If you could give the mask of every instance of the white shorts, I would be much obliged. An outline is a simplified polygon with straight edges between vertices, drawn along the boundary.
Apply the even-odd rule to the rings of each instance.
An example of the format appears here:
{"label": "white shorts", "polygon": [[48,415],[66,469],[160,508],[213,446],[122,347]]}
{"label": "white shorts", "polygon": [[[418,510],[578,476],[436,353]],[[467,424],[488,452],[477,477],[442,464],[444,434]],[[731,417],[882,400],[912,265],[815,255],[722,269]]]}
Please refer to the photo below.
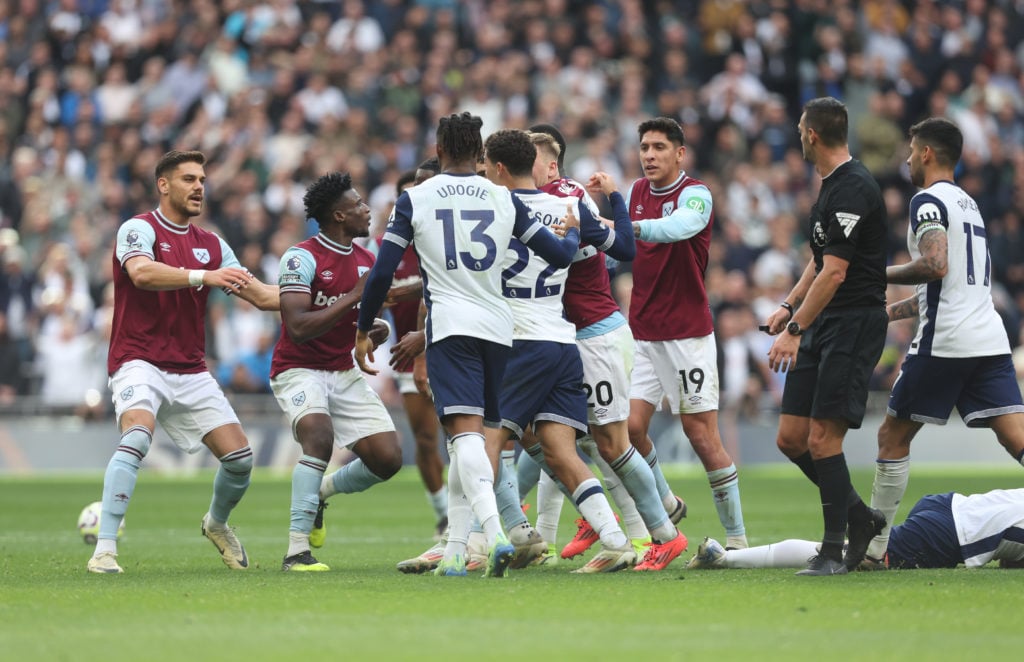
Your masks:
{"label": "white shorts", "polygon": [[717,410],[719,406],[719,384],[715,336],[711,334],[705,337],[660,341],[637,341],[634,367],[629,398],[643,400],[657,407],[661,404],[663,397],[667,397],[673,414],[691,414]]}
{"label": "white shorts", "polygon": [[305,415],[313,413],[328,414],[331,418],[335,436],[335,444],[346,449],[361,439],[378,433],[395,431],[395,426],[386,408],[378,395],[363,377],[359,370],[355,368],[343,371],[324,371],[301,368],[292,368],[281,373],[269,381],[279,404],[289,418],[294,436],[297,422]]}
{"label": "white shorts", "polygon": [[219,386],[209,372],[186,374],[168,373],[143,360],[132,360],[122,365],[108,380],[118,424],[125,411],[140,409],[150,412],[176,445],[185,452],[196,453],[202,446],[202,439],[210,432],[225,425],[239,423],[237,416]]}
{"label": "white shorts", "polygon": [[604,425],[629,419],[630,380],[633,369],[635,344],[629,326],[625,324],[611,332],[598,336],[576,340],[584,369],[584,387],[588,396],[588,424]]}
{"label": "white shorts", "polygon": [[416,386],[413,374],[412,372],[401,372],[393,374],[396,382],[399,393],[403,395],[410,394],[419,394],[419,391]]}

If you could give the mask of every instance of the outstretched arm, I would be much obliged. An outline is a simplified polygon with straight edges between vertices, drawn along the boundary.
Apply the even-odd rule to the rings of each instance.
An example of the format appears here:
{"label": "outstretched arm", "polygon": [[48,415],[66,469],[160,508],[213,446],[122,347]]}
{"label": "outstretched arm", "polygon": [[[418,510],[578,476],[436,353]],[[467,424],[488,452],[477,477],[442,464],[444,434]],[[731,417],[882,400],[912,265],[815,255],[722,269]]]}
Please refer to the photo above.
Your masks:
{"label": "outstretched arm", "polygon": [[948,237],[944,228],[936,226],[926,231],[919,241],[920,256],[907,264],[890,266],[886,270],[886,278],[889,283],[900,284],[920,284],[942,279],[948,272]]}
{"label": "outstretched arm", "polygon": [[634,231],[624,198],[618,191],[616,183],[607,173],[599,172],[591,176],[587,189],[593,191],[600,191],[608,197],[612,207],[614,224],[611,230],[593,216],[587,204],[580,204],[581,214],[580,221],[581,239],[615,259],[622,261],[633,261],[636,251]]}
{"label": "outstretched arm", "polygon": [[406,248],[389,241],[384,241],[375,263],[367,275],[358,317],[355,350],[355,359],[360,368],[369,374],[378,374],[378,370],[368,367],[367,358],[372,363],[374,345],[368,334],[374,324],[375,318],[386,298],[397,268]]}
{"label": "outstretched arm", "polygon": [[700,233],[710,222],[712,210],[712,198],[709,190],[703,186],[691,186],[680,193],[678,207],[668,215],[661,218],[643,220],[633,223],[635,236],[644,241],[659,243],[671,243],[688,239]]}
{"label": "outstretched arm", "polygon": [[570,213],[563,221],[566,227],[565,236],[560,238],[532,218],[529,210],[513,193],[511,197],[516,209],[515,225],[512,233],[535,252],[556,268],[563,268],[569,266],[578,249],[580,237],[579,230],[579,221]]}

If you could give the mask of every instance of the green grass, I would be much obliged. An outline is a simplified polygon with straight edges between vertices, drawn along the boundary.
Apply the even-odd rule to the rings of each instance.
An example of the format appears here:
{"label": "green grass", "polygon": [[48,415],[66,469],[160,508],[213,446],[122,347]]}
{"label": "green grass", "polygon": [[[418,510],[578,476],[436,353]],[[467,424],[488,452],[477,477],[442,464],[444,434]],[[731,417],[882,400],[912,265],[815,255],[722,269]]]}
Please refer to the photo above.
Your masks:
{"label": "green grass", "polygon": [[[353,660],[574,659],[687,659],[698,653],[725,659],[783,659],[825,655],[832,658],[929,659],[1016,657],[1024,641],[1019,625],[1024,573],[997,569],[866,573],[827,579],[796,578],[791,570],[684,572],[682,558],[664,572],[581,576],[569,574],[583,560],[514,572],[507,580],[455,579],[400,575],[393,564],[428,547],[432,519],[414,467],[407,467],[394,479],[363,494],[335,497],[328,512],[328,544],[316,555],[333,569],[323,574],[285,574],[278,569],[285,550],[290,478],[261,473],[232,518],[255,566],[246,572],[229,572],[198,528],[208,503],[211,477],[170,478],[142,472],[119,551],[124,576],[95,576],[84,571],[91,549],[80,540],[74,525],[79,510],[100,493],[101,477],[0,478],[0,658],[7,660]],[[752,545],[789,537],[818,538],[821,528],[816,492],[791,466],[749,468],[742,472],[744,512]],[[915,467],[906,504],[928,491],[978,491],[1021,484],[1020,471]],[[690,504],[690,517],[682,522],[693,552],[703,535],[722,536],[703,475],[689,469],[670,473],[670,481]],[[560,543],[572,536],[574,511],[564,508]],[[853,473],[861,493],[869,493],[870,473]]]}

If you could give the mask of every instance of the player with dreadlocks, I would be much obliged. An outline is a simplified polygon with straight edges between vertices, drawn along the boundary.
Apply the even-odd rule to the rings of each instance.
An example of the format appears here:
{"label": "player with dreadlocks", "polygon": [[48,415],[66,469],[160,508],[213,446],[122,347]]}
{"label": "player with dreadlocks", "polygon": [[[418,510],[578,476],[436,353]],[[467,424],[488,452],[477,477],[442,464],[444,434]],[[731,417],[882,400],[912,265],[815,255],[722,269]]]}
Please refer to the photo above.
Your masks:
{"label": "player with dreadlocks", "polygon": [[513,235],[557,267],[567,267],[578,247],[579,231],[573,226],[562,239],[533,219],[527,207],[504,188],[476,174],[477,161],[482,154],[481,119],[468,113],[442,117],[437,132],[437,154],[442,172],[405,192],[397,199],[377,261],[368,280],[360,307],[355,358],[364,371],[376,373],[365,361],[374,359],[368,334],[404,252],[413,243],[422,270],[424,299],[428,308],[426,353],[436,410],[449,438],[449,539],[437,575],[465,575],[465,553],[471,517],[475,514],[485,533],[489,551],[486,575],[503,576],[516,551],[501,526],[493,488],[496,458],[489,458],[484,446],[484,422],[496,427],[501,421],[498,399],[505,366],[512,344],[513,318],[502,292],[502,259]]}

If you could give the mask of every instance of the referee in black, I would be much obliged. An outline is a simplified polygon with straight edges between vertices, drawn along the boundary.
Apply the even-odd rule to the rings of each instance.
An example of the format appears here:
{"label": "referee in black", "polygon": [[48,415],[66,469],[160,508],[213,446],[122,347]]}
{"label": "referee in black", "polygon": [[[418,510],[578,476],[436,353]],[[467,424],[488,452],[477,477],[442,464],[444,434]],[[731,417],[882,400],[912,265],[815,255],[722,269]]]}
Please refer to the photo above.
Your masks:
{"label": "referee in black", "polygon": [[[852,486],[842,443],[848,428],[860,428],[865,412],[869,378],[883,350],[888,321],[885,306],[886,274],[886,214],[880,187],[867,169],[850,155],[847,142],[848,118],[846,106],[831,97],[810,100],[804,107],[798,126],[804,157],[823,178],[819,195],[811,211],[809,233],[813,256],[793,290],[767,320],[768,333],[778,336],[767,354],[773,371],[787,371],[776,445],[819,489],[824,519],[824,535],[820,552],[799,575],[843,575],[860,564],[870,541],[886,523],[883,514],[866,506]],[[847,537],[848,545],[845,555],[842,548]]]}

